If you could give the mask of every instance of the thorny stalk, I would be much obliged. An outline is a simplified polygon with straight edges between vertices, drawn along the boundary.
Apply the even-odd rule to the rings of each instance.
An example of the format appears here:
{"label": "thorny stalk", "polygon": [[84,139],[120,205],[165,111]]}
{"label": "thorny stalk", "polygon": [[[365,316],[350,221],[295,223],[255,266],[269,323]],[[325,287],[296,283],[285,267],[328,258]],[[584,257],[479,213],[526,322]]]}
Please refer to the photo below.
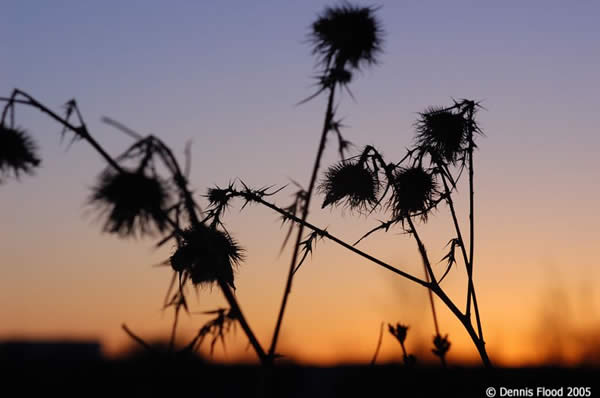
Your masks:
{"label": "thorny stalk", "polygon": [[[473,120],[473,117],[475,109],[475,103],[471,102],[467,109],[467,118],[469,125],[468,137],[469,185],[469,209],[470,231],[470,240],[469,255],[468,272],[469,284],[473,285],[473,268],[474,246],[475,237],[474,228],[474,177],[473,154],[475,146],[473,138],[475,127]],[[479,337],[483,342],[483,334],[479,312],[474,288],[473,291],[473,304],[475,312]]]}
{"label": "thorny stalk", "polygon": [[[89,133],[85,123],[74,100],[69,101],[70,106],[75,110],[78,116],[80,125],[76,126],[69,122],[67,118],[63,118],[23,91],[15,89],[10,98],[0,98],[0,100],[7,102],[2,114],[2,122],[7,114],[8,109],[16,103],[33,107],[48,115],[68,130],[72,131],[77,138],[85,140],[103,157],[105,161],[119,173],[123,173],[124,169],[117,163]],[[174,175],[174,179],[184,197],[184,203],[193,226],[200,222],[196,213],[199,208],[187,187],[187,182],[181,171],[177,161],[168,147],[161,141],[155,138],[164,154],[166,159],[167,166]],[[263,349],[246,320],[234,295],[227,283],[219,280],[218,283],[228,303],[235,314],[237,319],[249,340],[261,362],[265,363],[267,358]],[[168,214],[164,214],[167,221],[177,234],[181,235],[182,232],[177,222],[170,218]],[[172,333],[174,338],[178,317],[176,312]],[[130,330],[124,327],[125,331],[131,336],[135,336]],[[136,341],[144,341],[136,336]],[[17,98],[19,95],[25,99]],[[147,346],[147,342],[142,345]]]}
{"label": "thorny stalk", "polygon": [[298,256],[303,235],[304,229],[304,223],[308,216],[311,199],[317,178],[321,160],[324,151],[328,130],[329,132],[333,116],[333,107],[335,91],[335,82],[331,84],[322,132],[316,158],[314,164],[310,181],[305,197],[302,209],[301,223],[300,223],[295,243],[293,249],[293,253],[289,268],[286,284],[276,324],[268,353],[269,358],[273,359],[275,354],[277,343],[284,314],[291,289],[294,273],[297,266]]}
{"label": "thorny stalk", "polygon": [[228,192],[232,197],[240,197],[248,201],[258,203],[265,206],[278,213],[286,220],[292,221],[316,232],[322,237],[326,238],[381,267],[382,267],[426,288],[438,297],[461,323],[476,347],[484,365],[489,368],[493,367],[486,351],[484,342],[478,335],[470,321],[470,318],[458,308],[437,282],[434,275],[431,266],[427,267],[429,261],[427,255],[423,256],[426,261],[424,261],[427,276],[432,277],[430,281],[424,281],[410,274],[390,265],[383,261],[373,256],[338,238],[327,231],[312,224],[294,215],[263,199],[264,192],[248,189],[240,191],[229,187]]}

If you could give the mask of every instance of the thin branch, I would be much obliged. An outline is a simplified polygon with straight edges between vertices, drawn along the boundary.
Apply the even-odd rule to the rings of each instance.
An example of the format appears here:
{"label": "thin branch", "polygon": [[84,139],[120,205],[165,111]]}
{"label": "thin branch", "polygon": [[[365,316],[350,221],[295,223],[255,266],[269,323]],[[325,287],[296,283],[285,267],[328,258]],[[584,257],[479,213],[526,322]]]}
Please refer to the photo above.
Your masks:
{"label": "thin branch", "polygon": [[424,287],[429,288],[430,284],[416,277],[386,263],[360,250],[331,234],[324,229],[319,228],[307,221],[303,221],[298,217],[289,213],[273,204],[266,201],[252,192],[243,192],[232,190],[233,194],[261,204],[275,211],[291,220],[308,228],[316,232],[322,237],[326,238],[351,251],[371,261],[378,265],[391,271]]}
{"label": "thin branch", "polygon": [[[431,285],[438,285],[427,255],[425,247],[420,238],[417,232],[414,224],[410,216],[406,218],[411,229],[410,231],[413,235],[417,243],[420,255],[421,255],[425,273],[426,281]],[[433,298],[432,290],[428,288],[428,293],[431,306],[436,335],[440,335],[437,315]]]}
{"label": "thin branch", "polygon": [[378,341],[375,352],[370,364],[373,366],[375,365],[382,343],[383,333],[384,326],[384,322],[382,322],[380,326]]}
{"label": "thin branch", "polygon": [[460,227],[458,221],[455,209],[453,200],[451,196],[449,187],[445,177],[443,173],[441,173],[442,180],[446,194],[445,196],[450,210],[453,222],[463,257],[468,278],[468,290],[467,294],[466,315],[468,317],[470,317],[470,308],[471,298],[474,293],[474,289],[472,277],[469,271],[469,262],[465,246]]}
{"label": "thin branch", "polygon": [[126,325],[127,324],[122,324],[121,326],[124,331],[135,341],[150,352],[155,353],[155,351],[153,347],[146,342],[140,337],[138,336],[129,329]]}
{"label": "thin branch", "polygon": [[140,140],[144,137],[143,136],[121,123],[108,117],[104,116],[101,119],[101,121],[119,130],[135,140]]}
{"label": "thin branch", "polygon": [[[305,198],[301,220],[306,221],[309,211],[310,203],[316,180],[321,160],[325,146],[327,134],[330,129],[330,124],[333,119],[333,106],[335,91],[335,82],[330,86],[330,91],[326,113],[320,141],[307,193]],[[299,227],[292,257],[289,268],[288,275],[284,292],[269,351],[269,357],[273,358],[276,348],[283,318],[290,292],[298,258],[300,244],[303,234],[304,225],[302,223]]]}

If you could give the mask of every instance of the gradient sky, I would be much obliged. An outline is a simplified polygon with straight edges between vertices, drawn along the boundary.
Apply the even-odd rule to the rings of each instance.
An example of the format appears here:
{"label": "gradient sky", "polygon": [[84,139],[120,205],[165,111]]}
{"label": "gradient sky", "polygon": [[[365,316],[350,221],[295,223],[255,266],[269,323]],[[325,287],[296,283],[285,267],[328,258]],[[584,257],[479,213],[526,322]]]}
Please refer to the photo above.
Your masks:
{"label": "gradient sky", "polygon": [[[600,100],[599,3],[591,1],[452,1],[383,1],[377,14],[386,32],[381,64],[358,74],[350,87],[357,101],[343,94],[337,111],[348,127],[343,134],[357,145],[377,145],[390,160],[399,159],[411,142],[416,114],[431,105],[449,105],[453,97],[480,100],[486,109],[477,116],[487,136],[480,139],[476,165],[477,232],[476,283],[491,360],[514,365],[543,361],[551,356],[575,362],[600,343],[600,296],[597,251],[600,234],[598,133]],[[252,186],[283,185],[293,179],[307,185],[322,122],[326,99],[320,97],[302,106],[293,105],[313,92],[314,59],[305,38],[311,23],[329,1],[241,1],[203,2],[181,1],[27,2],[5,0],[0,17],[0,48],[4,49],[0,73],[0,97],[19,87],[57,111],[68,100],[76,97],[92,134],[115,156],[132,141],[99,120],[107,115],[141,132],[160,135],[181,157],[187,140],[193,140],[192,183],[198,195],[214,184],[225,185],[237,176]],[[172,247],[154,251],[151,239],[123,241],[101,232],[101,224],[85,204],[94,180],[105,164],[85,143],[60,142],[59,126],[34,110],[18,108],[17,120],[39,143],[44,166],[34,176],[0,185],[0,338],[99,338],[112,355],[130,343],[119,327],[123,321],[143,337],[156,338],[167,335],[173,314],[160,309],[170,276],[168,269],[151,267],[168,257]],[[320,363],[371,359],[381,321],[409,323],[408,351],[428,352],[433,328],[425,291],[323,240],[297,276],[285,320],[280,351],[303,362]],[[231,231],[247,250],[247,260],[237,273],[237,294],[247,316],[264,345],[270,340],[288,266],[289,250],[277,256],[284,234],[275,214],[252,205],[240,214],[236,207],[225,218]],[[422,270],[414,242],[397,230],[373,237],[360,247],[393,264],[421,275]],[[386,215],[366,219],[336,210],[320,211],[318,199],[310,220],[351,242]],[[466,334],[446,310],[440,310],[442,331],[454,342],[448,360],[477,359]],[[452,236],[447,212],[443,208],[422,230],[433,259],[442,258],[444,245]],[[229,360],[252,356],[241,331],[228,340],[227,354],[217,348],[216,357]],[[225,304],[218,289],[204,289],[192,300],[194,311],[210,310]],[[456,268],[443,283],[460,305],[464,305],[465,270]],[[380,360],[400,359],[400,347],[386,334]],[[183,320],[181,332],[190,336],[207,318],[197,314]],[[293,187],[273,199],[280,205],[290,204]],[[324,163],[334,163],[337,153],[332,139]],[[464,211],[465,189],[459,199]]]}

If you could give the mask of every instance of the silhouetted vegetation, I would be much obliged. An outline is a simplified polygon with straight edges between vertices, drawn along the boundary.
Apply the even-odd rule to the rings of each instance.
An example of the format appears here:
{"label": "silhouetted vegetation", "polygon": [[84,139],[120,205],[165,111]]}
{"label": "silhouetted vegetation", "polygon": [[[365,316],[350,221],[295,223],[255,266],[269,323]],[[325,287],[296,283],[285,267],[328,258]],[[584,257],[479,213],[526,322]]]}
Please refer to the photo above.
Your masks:
{"label": "silhouetted vegetation", "polygon": [[[0,170],[4,178],[32,172],[40,163],[35,143],[26,132],[15,125],[15,107],[22,106],[37,108],[63,126],[62,134],[71,134],[72,139],[88,142],[109,164],[100,174],[88,201],[104,219],[104,230],[120,237],[160,234],[159,247],[172,240],[177,248],[164,264],[170,266],[174,273],[164,307],[174,307],[175,317],[169,347],[174,351],[178,318],[181,309],[188,311],[186,285],[218,285],[231,308],[212,311],[216,318],[206,323],[185,350],[195,350],[208,335],[212,335],[211,350],[219,339],[224,343],[224,336],[232,324],[239,323],[262,363],[270,366],[278,356],[277,343],[294,276],[313,249],[317,239],[326,238],[377,264],[428,289],[435,329],[432,352],[446,365],[445,357],[451,346],[448,336],[441,333],[435,306],[435,297],[439,298],[462,323],[478,350],[485,365],[491,366],[486,350],[472,275],[474,264],[474,208],[473,159],[476,137],[482,133],[475,119],[479,104],[471,100],[460,100],[447,107],[432,107],[421,113],[416,123],[416,137],[413,145],[398,162],[388,162],[374,146],[367,146],[355,156],[346,155],[350,143],[343,137],[336,99],[344,89],[352,95],[349,88],[357,70],[377,64],[382,53],[382,29],[374,7],[359,7],[345,3],[338,6],[325,8],[312,25],[309,37],[317,63],[317,92],[301,102],[306,102],[324,92],[328,97],[318,148],[307,189],[300,188],[292,205],[282,209],[267,200],[282,189],[254,189],[241,182],[208,189],[209,206],[202,211],[188,186],[189,170],[189,153],[183,168],[166,143],[154,136],[143,136],[113,120],[104,120],[134,139],[134,143],[118,157],[111,157],[89,132],[75,100],[67,101],[64,117],[57,114],[28,94],[17,89],[5,101],[0,127]],[[226,228],[222,216],[235,197],[265,206],[277,212],[291,226],[285,241],[297,226],[297,231],[287,279],[277,320],[269,347],[265,350],[254,334],[235,297],[234,269],[243,259],[243,249]],[[389,220],[367,232],[354,245],[344,242],[328,232],[308,222],[309,209],[315,188],[325,196],[321,207],[344,206],[366,215],[381,209],[391,214]],[[417,277],[390,265],[356,248],[357,243],[378,231],[387,231],[396,226],[414,238],[423,263],[424,278]],[[425,245],[417,231],[417,224],[426,222],[432,210],[443,204],[447,204],[456,235],[450,238],[446,272],[440,278],[434,273]],[[468,278],[465,311],[461,310],[442,288],[441,283],[452,266],[458,263],[461,256]],[[468,174],[469,198],[468,241],[464,237],[454,203],[454,196],[464,170]],[[319,175],[326,142],[331,134],[337,138],[340,161],[328,167],[319,183]],[[404,344],[408,327],[398,324],[388,329],[402,346],[405,363],[414,363],[414,357],[407,354]],[[147,343],[124,325],[124,331],[148,349]]]}

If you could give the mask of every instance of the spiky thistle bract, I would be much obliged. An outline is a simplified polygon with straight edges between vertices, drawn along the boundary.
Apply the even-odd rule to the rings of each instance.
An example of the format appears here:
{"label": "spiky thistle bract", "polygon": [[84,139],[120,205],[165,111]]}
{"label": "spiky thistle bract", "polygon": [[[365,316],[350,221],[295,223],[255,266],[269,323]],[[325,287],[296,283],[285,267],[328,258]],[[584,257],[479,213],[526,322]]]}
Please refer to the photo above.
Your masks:
{"label": "spiky thistle bract", "polygon": [[416,138],[418,147],[438,160],[454,163],[459,159],[466,149],[468,142],[468,124],[463,114],[446,109],[432,107],[420,114],[419,119],[416,124],[417,137]]}
{"label": "spiky thistle bract", "polygon": [[184,231],[181,237],[181,241],[177,249],[170,258],[170,262],[173,269],[178,272],[187,274],[194,285],[203,284],[210,284],[222,280],[234,288],[234,269],[243,259],[243,250],[239,245],[229,234],[214,227],[209,227],[203,224],[199,224]]}
{"label": "spiky thistle bract", "polygon": [[433,175],[425,170],[420,166],[405,168],[401,168],[394,173],[391,183],[393,190],[393,194],[389,205],[396,217],[407,217],[414,213],[420,212],[424,217],[429,209],[436,191],[436,183]]}
{"label": "spiky thistle bract", "polygon": [[377,56],[381,52],[382,32],[379,21],[374,14],[376,7],[360,7],[344,3],[334,7],[326,7],[324,11],[312,25],[312,30],[310,34],[310,39],[314,46],[313,51],[320,59],[326,70],[333,69],[343,69],[347,63],[353,68],[358,69],[364,64],[369,65],[377,62]]}
{"label": "spiky thistle bract", "polygon": [[24,130],[17,128],[10,128],[0,124],[0,175],[9,176],[11,172],[18,178],[21,173],[31,174],[34,168],[39,166],[40,160],[36,153],[38,148],[35,143]]}
{"label": "spiky thistle bract", "polygon": [[376,173],[368,168],[362,162],[346,161],[332,166],[326,171],[324,179],[318,189],[325,194],[325,199],[322,205],[322,209],[329,205],[335,205],[343,202],[353,210],[363,210],[373,205],[377,202],[377,195],[379,191],[379,182]]}
{"label": "spiky thistle bract", "polygon": [[165,211],[170,201],[170,193],[167,185],[156,176],[149,176],[140,170],[135,172],[127,171],[119,172],[109,169],[102,173],[99,177],[90,199],[91,204],[97,206],[106,217],[104,228],[106,232],[115,233],[123,237],[130,236],[152,234],[153,230],[164,231],[167,225],[167,219]]}

